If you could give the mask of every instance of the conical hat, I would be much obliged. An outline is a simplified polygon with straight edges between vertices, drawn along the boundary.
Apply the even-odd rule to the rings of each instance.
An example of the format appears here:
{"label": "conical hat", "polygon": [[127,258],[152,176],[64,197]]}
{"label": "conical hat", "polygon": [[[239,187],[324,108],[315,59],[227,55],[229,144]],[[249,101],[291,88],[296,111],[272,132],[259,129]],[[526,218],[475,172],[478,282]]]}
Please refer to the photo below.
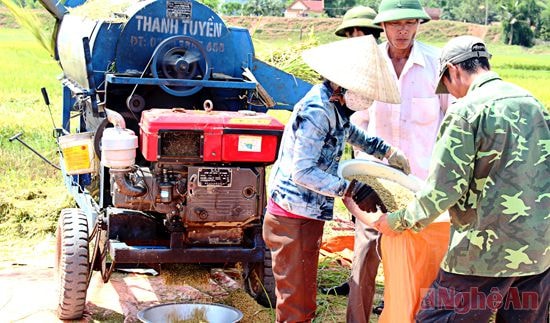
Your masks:
{"label": "conical hat", "polygon": [[389,68],[381,53],[373,36],[369,35],[367,36],[355,37],[333,42],[315,47],[304,51],[302,54],[303,59],[311,68],[330,81],[348,90],[356,92],[370,99],[390,103],[400,103],[400,95],[396,83],[390,72]]}

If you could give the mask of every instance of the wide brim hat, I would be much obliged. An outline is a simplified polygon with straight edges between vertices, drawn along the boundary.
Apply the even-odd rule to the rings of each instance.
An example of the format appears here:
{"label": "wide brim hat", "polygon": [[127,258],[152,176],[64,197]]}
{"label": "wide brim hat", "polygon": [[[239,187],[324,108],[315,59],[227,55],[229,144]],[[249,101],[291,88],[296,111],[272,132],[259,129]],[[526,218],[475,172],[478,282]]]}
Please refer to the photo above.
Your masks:
{"label": "wide brim hat", "polygon": [[400,103],[400,95],[395,79],[391,74],[388,65],[382,55],[381,51],[377,45],[376,41],[372,35],[355,37],[337,41],[322,45],[306,50],[302,53],[302,57],[306,64],[322,76],[332,82],[349,91],[355,92],[369,99],[383,102],[396,104]]}
{"label": "wide brim hat", "polygon": [[383,0],[379,6],[377,16],[373,19],[374,24],[379,25],[383,22],[412,19],[419,19],[421,24],[427,22],[432,19],[423,8],[418,0]]}
{"label": "wide brim hat", "polygon": [[337,28],[335,32],[336,36],[345,37],[345,30],[349,28],[355,27],[359,27],[371,29],[373,32],[381,32],[383,29],[377,25],[373,24],[373,20],[376,16],[376,11],[370,7],[362,6],[357,6],[348,10],[345,14],[340,25]]}
{"label": "wide brim hat", "polygon": [[345,37],[345,30],[352,27],[361,27],[370,29],[374,32],[382,32],[383,30],[384,29],[379,26],[374,24],[372,19],[364,18],[357,18],[347,21],[343,21],[335,31],[335,35],[342,37]]}

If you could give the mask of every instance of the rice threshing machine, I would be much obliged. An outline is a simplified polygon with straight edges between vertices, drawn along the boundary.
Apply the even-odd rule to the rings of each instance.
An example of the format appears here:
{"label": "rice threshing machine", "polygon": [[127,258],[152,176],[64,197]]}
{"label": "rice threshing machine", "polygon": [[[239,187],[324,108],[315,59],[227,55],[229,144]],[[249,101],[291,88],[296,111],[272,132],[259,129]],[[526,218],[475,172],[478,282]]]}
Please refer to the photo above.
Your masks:
{"label": "rice threshing machine", "polygon": [[160,268],[165,264],[201,263],[227,266],[241,264],[246,290],[262,304],[273,300],[274,286],[270,257],[261,236],[261,225],[266,202],[266,168],[275,160],[284,125],[266,113],[270,109],[290,109],[311,88],[309,84],[256,59],[250,35],[246,29],[226,26],[222,19],[206,5],[190,0],[104,1],[67,0],[62,5],[55,0],[41,0],[42,5],[57,19],[55,38],[55,56],[62,68],[63,103],[62,116],[63,127],[57,130],[64,181],[79,208],[62,210],[58,224],[56,259],[59,289],[58,315],[62,319],[77,319],[83,313],[88,285],[93,271],[99,271],[106,283],[115,268],[142,266]]}

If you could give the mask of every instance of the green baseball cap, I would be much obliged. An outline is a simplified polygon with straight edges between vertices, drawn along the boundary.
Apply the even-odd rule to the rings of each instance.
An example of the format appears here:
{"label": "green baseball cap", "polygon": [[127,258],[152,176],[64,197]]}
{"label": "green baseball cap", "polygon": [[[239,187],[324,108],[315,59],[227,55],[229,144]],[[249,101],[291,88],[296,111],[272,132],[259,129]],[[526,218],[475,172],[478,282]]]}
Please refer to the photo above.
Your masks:
{"label": "green baseball cap", "polygon": [[379,25],[383,22],[410,19],[419,19],[420,23],[424,23],[432,19],[426,12],[423,8],[419,0],[383,0],[380,4],[378,9],[378,13],[374,20],[374,24]]}
{"label": "green baseball cap", "polygon": [[376,11],[370,7],[362,6],[357,6],[348,10],[343,17],[342,22],[335,32],[336,36],[345,37],[345,29],[353,27],[364,27],[372,29],[377,32],[381,32],[382,28],[374,24],[373,21],[376,15]]}
{"label": "green baseball cap", "polygon": [[483,57],[490,59],[492,55],[487,51],[486,46],[482,39],[478,38],[478,37],[466,35],[467,36],[459,36],[452,39],[443,47],[440,58],[439,75],[438,83],[435,94],[450,93],[442,81],[443,76],[447,68],[447,63],[456,64],[466,61],[471,58],[479,57]]}

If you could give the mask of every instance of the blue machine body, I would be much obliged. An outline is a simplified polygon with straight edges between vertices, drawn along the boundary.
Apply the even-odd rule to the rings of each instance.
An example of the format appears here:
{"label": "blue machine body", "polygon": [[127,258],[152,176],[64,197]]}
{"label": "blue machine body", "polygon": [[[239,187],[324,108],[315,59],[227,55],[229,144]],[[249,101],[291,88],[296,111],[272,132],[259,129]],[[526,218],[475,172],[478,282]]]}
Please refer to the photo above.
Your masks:
{"label": "blue machine body", "polygon": [[[230,110],[245,109],[264,111],[268,108],[292,110],[293,105],[310,89],[310,84],[263,62],[256,58],[252,41],[247,29],[236,27],[227,27],[221,18],[207,6],[193,1],[162,0],[158,1],[141,1],[130,7],[122,14],[120,19],[91,19],[85,16],[69,13],[64,15],[60,23],[56,45],[56,52],[68,83],[84,93],[105,91],[109,84],[146,85],[159,87],[172,96],[179,97],[191,96],[204,88],[216,88],[224,102],[224,109]],[[227,98],[235,95],[242,96],[241,90],[248,90],[246,94],[251,95],[257,84],[242,78],[243,69],[250,69],[257,81],[273,99],[275,106],[267,107],[253,104],[243,108],[242,103],[228,104]],[[167,62],[182,54],[168,52],[174,47],[179,47],[195,52],[198,57],[199,76],[176,72],[178,62]],[[89,39],[90,61],[85,60],[84,38]],[[158,49],[162,43],[165,48]]]}

